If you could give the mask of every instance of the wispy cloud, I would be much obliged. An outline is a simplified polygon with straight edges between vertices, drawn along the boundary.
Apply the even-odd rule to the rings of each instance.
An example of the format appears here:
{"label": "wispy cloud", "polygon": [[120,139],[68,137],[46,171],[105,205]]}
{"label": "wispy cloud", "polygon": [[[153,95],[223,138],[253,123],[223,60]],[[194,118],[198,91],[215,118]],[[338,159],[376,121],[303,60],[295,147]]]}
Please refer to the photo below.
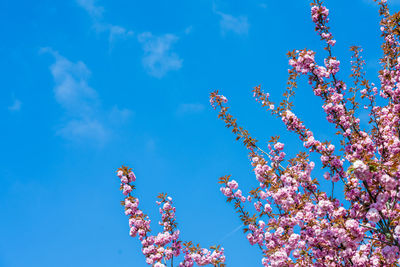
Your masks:
{"label": "wispy cloud", "polygon": [[133,116],[134,114],[131,110],[124,108],[122,108],[122,109],[116,106],[114,106],[109,113],[108,116],[109,121],[110,121],[114,124],[120,125],[125,122]]}
{"label": "wispy cloud", "polygon": [[187,27],[186,27],[184,31],[185,34],[187,35],[191,33],[192,33],[193,29],[193,26],[191,25]]}
{"label": "wispy cloud", "polygon": [[91,73],[87,66],[81,61],[73,62],[62,56],[56,51],[50,48],[43,48],[40,52],[49,53],[54,57],[55,62],[49,67],[55,83],[54,92],[55,99],[64,110],[64,122],[57,128],[57,134],[69,140],[76,141],[84,141],[91,140],[99,144],[105,143],[108,139],[111,132],[108,126],[110,123],[110,116],[124,118],[129,117],[129,111],[120,112],[118,108],[114,107],[111,112],[105,111],[101,108],[101,103],[97,91],[90,87],[88,83]]}
{"label": "wispy cloud", "polygon": [[22,106],[22,102],[20,100],[16,99],[14,99],[13,104],[9,106],[8,105],[8,110],[12,112],[15,112],[20,111]]}
{"label": "wispy cloud", "polygon": [[240,16],[236,17],[232,15],[225,13],[217,11],[214,12],[220,16],[220,25],[221,31],[224,35],[225,34],[229,32],[232,32],[239,35],[248,35],[249,25],[247,16]]}
{"label": "wispy cloud", "polygon": [[93,26],[96,31],[100,33],[105,32],[109,34],[109,39],[110,44],[118,38],[126,38],[134,34],[132,30],[129,30],[121,26],[108,23],[104,22],[103,15],[105,10],[103,6],[97,5],[96,0],[76,0],[77,4],[85,10],[91,17],[93,22]]}
{"label": "wispy cloud", "polygon": [[194,114],[201,113],[205,109],[204,105],[197,103],[185,103],[179,105],[176,112],[177,115],[182,116],[188,114]]}
{"label": "wispy cloud", "polygon": [[[137,39],[142,46],[144,53],[142,60],[143,65],[148,74],[157,78],[161,78],[166,75],[169,71],[178,70],[182,67],[183,60],[174,52],[172,50],[172,46],[179,39],[177,35],[171,34],[166,34],[158,36],[153,35],[151,32],[146,32],[138,34]],[[103,6],[97,5],[96,0],[76,0],[77,4],[83,8],[91,16],[93,23],[93,27],[98,33],[107,32],[109,36],[110,47],[112,47],[112,43],[117,39],[126,39],[126,38],[134,35],[133,31],[121,26],[104,22],[103,15],[105,10]],[[192,26],[185,28],[184,32],[187,36],[192,30]]]}
{"label": "wispy cloud", "polygon": [[57,131],[57,134],[71,141],[85,141],[92,140],[96,142],[97,144],[101,145],[105,143],[109,138],[109,134],[108,129],[106,129],[102,122],[97,121],[93,119],[79,119],[77,120],[70,120],[62,127]]}
{"label": "wispy cloud", "polygon": [[100,19],[102,18],[104,10],[104,7],[96,5],[96,0],[76,0],[78,4],[88,12],[93,18]]}
{"label": "wispy cloud", "polygon": [[119,39],[125,39],[134,35],[134,32],[125,28],[121,26],[106,23],[97,21],[93,22],[93,26],[98,33],[102,33],[104,32],[108,34],[108,40],[110,44],[113,44],[113,42]]}
{"label": "wispy cloud", "polygon": [[126,29],[126,28],[116,25],[110,25],[108,26],[109,34],[109,42],[111,42],[111,43],[117,39],[118,38],[125,38],[131,36],[133,36],[133,31],[129,30]]}
{"label": "wispy cloud", "polygon": [[167,72],[175,70],[179,70],[182,66],[183,61],[176,53],[172,51],[172,47],[174,43],[178,40],[178,36],[171,34],[167,34],[160,36],[154,36],[151,32],[146,32],[139,35],[138,39],[142,46],[144,53],[142,61],[143,65],[150,75],[159,78],[163,77]]}

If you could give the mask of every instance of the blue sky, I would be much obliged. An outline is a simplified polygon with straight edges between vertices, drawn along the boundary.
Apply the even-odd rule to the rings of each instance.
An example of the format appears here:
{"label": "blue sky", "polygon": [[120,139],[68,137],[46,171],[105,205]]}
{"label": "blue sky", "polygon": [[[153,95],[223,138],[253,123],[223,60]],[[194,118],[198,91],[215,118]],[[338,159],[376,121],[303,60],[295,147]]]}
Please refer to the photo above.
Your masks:
{"label": "blue sky", "polygon": [[[122,164],[132,166],[138,178],[136,192],[141,201],[141,207],[156,223],[159,218],[155,202],[158,192],[168,192],[174,199],[182,239],[198,242],[205,247],[218,243],[225,247],[228,266],[260,266],[261,255],[257,248],[249,245],[245,237],[238,229],[240,221],[219,191],[217,181],[220,176],[231,174],[245,190],[257,185],[244,149],[224,126],[208,103],[209,92],[217,88],[228,98],[234,115],[264,145],[271,135],[281,134],[288,155],[302,148],[294,135],[284,133],[283,124],[265,113],[252,98],[251,88],[259,84],[278,102],[286,82],[288,66],[286,56],[288,50],[307,48],[317,51],[319,60],[323,57],[322,45],[314,32],[310,17],[309,1],[289,0],[284,2],[265,0],[236,1],[218,0],[185,1],[71,0],[64,1],[44,0],[38,1],[0,0],[0,57],[1,86],[0,115],[2,123],[0,178],[0,266],[10,267],[35,266],[146,266],[137,240],[129,237],[128,222],[119,203],[122,197],[115,171]],[[371,81],[377,81],[378,60],[381,56],[377,8],[372,0],[338,1],[329,0],[325,3],[331,11],[332,31],[337,41],[334,52],[342,63],[341,78],[349,80],[350,45],[362,45]],[[335,131],[324,119],[320,102],[303,79],[295,99],[295,111],[322,140],[328,138]],[[392,1],[392,11],[399,10],[400,1]]]}

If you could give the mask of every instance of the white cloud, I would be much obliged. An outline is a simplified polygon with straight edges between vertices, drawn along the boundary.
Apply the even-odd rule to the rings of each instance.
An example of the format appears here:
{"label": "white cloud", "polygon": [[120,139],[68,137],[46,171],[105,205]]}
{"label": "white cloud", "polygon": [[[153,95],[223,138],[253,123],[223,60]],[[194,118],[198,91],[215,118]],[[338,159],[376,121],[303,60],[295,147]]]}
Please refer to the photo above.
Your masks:
{"label": "white cloud", "polygon": [[[155,77],[160,78],[167,74],[167,72],[180,69],[183,61],[178,55],[171,50],[172,45],[179,39],[175,34],[167,34],[156,36],[149,32],[145,32],[138,35],[138,40],[142,45],[144,55],[142,61],[144,67],[150,75]],[[93,26],[97,33],[101,33],[105,32],[108,33],[108,40],[110,44],[110,50],[112,49],[112,45],[116,39],[125,39],[134,35],[134,32],[121,26],[104,22],[103,15],[105,8],[96,4],[96,0],[75,0],[91,17],[93,22]],[[192,30],[192,25],[184,30],[185,34],[190,34]]]}
{"label": "white cloud", "polygon": [[[180,69],[183,61],[178,55],[171,50],[172,45],[178,40],[178,36],[171,34],[167,34],[156,36],[149,32],[145,32],[138,35],[138,40],[142,45],[144,51],[144,55],[142,61],[144,67],[150,75],[159,78],[163,77],[167,72]],[[79,6],[86,10],[92,19],[94,29],[99,33],[108,33],[108,38],[110,45],[110,50],[112,49],[112,45],[116,39],[125,39],[134,35],[133,31],[121,26],[108,23],[103,20],[104,7],[97,5],[95,0],[76,0]],[[192,29],[192,26],[185,28],[184,32],[186,35],[191,33]]]}
{"label": "white cloud", "polygon": [[56,100],[70,115],[83,117],[92,115],[94,111],[95,107],[99,105],[98,95],[96,91],[88,85],[88,80],[90,76],[90,71],[84,63],[80,61],[75,63],[70,61],[56,52],[50,49],[44,49],[43,51],[49,52],[54,56],[56,61],[50,68],[55,83],[54,92]]}
{"label": "white cloud", "polygon": [[79,6],[86,10],[91,17],[93,21],[93,26],[95,30],[99,33],[106,32],[109,36],[109,42],[111,43],[118,38],[126,38],[133,35],[133,31],[125,28],[121,26],[117,25],[110,24],[103,21],[104,7],[96,5],[96,0],[76,0]]}
{"label": "white cloud", "polygon": [[126,29],[120,26],[114,25],[109,25],[109,42],[111,43],[114,41],[118,38],[125,38],[131,36],[133,36],[133,31],[129,30]]}
{"label": "white cloud", "polygon": [[99,19],[97,18],[102,18],[104,10],[105,9],[101,6],[97,6],[96,4],[96,0],[76,0],[79,5],[83,8],[94,18]]}
{"label": "white cloud", "polygon": [[14,99],[14,101],[12,105],[8,107],[8,110],[12,112],[16,112],[21,110],[22,104],[22,102],[20,100],[16,99]]}
{"label": "white cloud", "polygon": [[191,33],[192,33],[193,29],[193,26],[191,25],[187,27],[186,27],[184,31],[185,34],[187,35]]}
{"label": "white cloud", "polygon": [[118,39],[125,39],[134,35],[134,32],[125,28],[121,26],[110,24],[105,23],[101,21],[93,21],[93,26],[97,33],[107,33],[108,35],[108,40],[110,44],[111,44]]}
{"label": "white cloud", "polygon": [[116,106],[114,106],[111,110],[109,114],[109,120],[114,124],[118,124],[118,125],[126,121],[133,116],[133,112],[131,110],[124,108],[125,109],[121,109]]}
{"label": "white cloud", "polygon": [[50,48],[43,48],[41,52],[50,53],[55,58],[55,62],[49,67],[55,83],[54,94],[56,100],[64,110],[64,122],[57,128],[57,134],[69,140],[80,141],[92,141],[98,144],[102,144],[107,141],[111,133],[110,126],[110,119],[120,119],[125,120],[129,115],[130,111],[123,109],[122,111],[116,107],[109,111],[104,111],[101,107],[101,102],[99,97],[97,91],[90,87],[88,83],[91,73],[87,66],[82,61],[74,62],[69,60]]}
{"label": "white cloud", "polygon": [[80,120],[73,120],[69,121],[64,125],[57,130],[57,134],[63,137],[68,140],[77,142],[92,140],[101,145],[107,140],[109,136],[109,132],[102,123],[93,119],[89,119],[87,120],[84,119]]}
{"label": "white cloud", "polygon": [[175,35],[171,34],[167,34],[160,36],[153,36],[151,32],[146,32],[139,35],[138,39],[141,44],[144,51],[144,56],[142,60],[143,65],[150,75],[159,78],[163,77],[167,72],[175,70],[179,70],[182,66],[183,60],[175,53],[171,50],[172,46],[179,38]]}
{"label": "white cloud", "polygon": [[205,109],[204,105],[197,103],[183,103],[185,104],[180,104],[178,108],[177,109],[176,114],[179,115],[193,114],[200,113]]}
{"label": "white cloud", "polygon": [[227,33],[228,32],[233,32],[240,35],[244,35],[248,34],[249,26],[248,20],[246,16],[240,16],[236,17],[232,15],[216,11],[217,14],[221,17],[220,22],[220,27],[223,34]]}

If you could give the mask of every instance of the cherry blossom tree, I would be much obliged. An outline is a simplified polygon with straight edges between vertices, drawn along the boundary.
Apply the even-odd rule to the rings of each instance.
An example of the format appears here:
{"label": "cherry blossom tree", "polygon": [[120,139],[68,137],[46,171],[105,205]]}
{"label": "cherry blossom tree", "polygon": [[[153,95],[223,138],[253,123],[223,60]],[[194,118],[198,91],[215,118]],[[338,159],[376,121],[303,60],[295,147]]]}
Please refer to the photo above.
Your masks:
{"label": "cherry blossom tree", "polygon": [[[219,111],[219,116],[236,137],[245,145],[259,185],[246,195],[239,188],[238,182],[228,176],[220,177],[221,191],[239,214],[249,243],[258,247],[263,255],[260,263],[265,266],[400,266],[400,181],[400,42],[400,13],[390,14],[386,0],[376,0],[381,18],[382,54],[379,76],[380,84],[376,85],[368,81],[363,70],[365,63],[361,55],[362,49],[356,46],[352,47],[351,86],[340,77],[340,62],[332,52],[336,42],[329,28],[329,11],[320,0],[313,0],[311,4],[311,15],[315,30],[322,40],[327,55],[320,64],[315,58],[316,53],[311,50],[295,50],[288,53],[290,69],[283,101],[276,105],[259,85],[253,89],[254,97],[271,115],[281,119],[288,131],[296,133],[305,148],[291,159],[284,152],[285,145],[279,141],[279,136],[271,137],[267,148],[262,148],[254,138],[237,121],[229,112],[228,99],[217,91],[210,93],[210,104]],[[184,259],[177,266],[208,265],[225,266],[224,248],[217,246],[206,249],[180,240],[172,199],[161,193],[157,203],[160,207],[162,231],[153,237],[150,233],[150,220],[139,208],[139,200],[132,194],[136,177],[128,166],[118,169],[122,192],[126,197],[122,203],[129,218],[130,235],[140,239],[147,264],[155,266],[174,266],[173,259],[182,254]],[[296,115],[292,99],[300,76],[306,77],[315,95],[323,101],[322,107],[328,121],[336,128],[340,143],[339,149],[329,141],[318,140],[311,129]],[[332,190],[325,193],[312,173],[316,164],[310,160],[310,155],[318,155],[324,172],[323,178],[331,182]],[[363,128],[357,115],[362,108],[369,113],[369,129]],[[343,198],[335,197],[333,188],[338,182],[344,187]]]}

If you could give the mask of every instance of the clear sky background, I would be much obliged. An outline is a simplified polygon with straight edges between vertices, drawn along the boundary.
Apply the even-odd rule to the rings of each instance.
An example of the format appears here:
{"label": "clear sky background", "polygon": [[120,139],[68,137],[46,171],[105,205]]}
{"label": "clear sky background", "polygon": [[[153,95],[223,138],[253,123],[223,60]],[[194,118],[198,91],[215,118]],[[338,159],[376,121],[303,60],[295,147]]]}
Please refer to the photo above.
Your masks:
{"label": "clear sky background", "polygon": [[[246,1],[208,0],[193,1],[181,0],[162,1],[96,0],[0,0],[0,88],[1,150],[0,163],[0,266],[9,267],[146,266],[138,240],[129,237],[128,219],[119,203],[123,198],[115,172],[122,164],[132,166],[138,178],[136,195],[140,198],[140,206],[152,218],[154,229],[159,218],[155,201],[159,192],[168,192],[174,199],[182,239],[198,242],[205,247],[218,243],[225,248],[228,266],[261,266],[261,254],[257,247],[251,247],[239,228],[240,222],[231,205],[226,204],[217,184],[219,176],[231,174],[246,191],[257,185],[244,148],[217,118],[217,113],[208,104],[210,91],[218,89],[228,98],[234,115],[264,145],[271,135],[281,134],[287,154],[297,153],[301,147],[296,136],[284,133],[283,123],[264,112],[252,97],[251,88],[259,84],[278,102],[286,82],[288,65],[286,55],[289,50],[307,48],[315,50],[320,61],[325,55],[310,18],[309,1],[289,0],[285,1],[255,0]],[[342,61],[340,78],[348,80],[351,45],[363,45],[369,78],[377,82],[378,59],[381,55],[378,9],[372,0],[330,0],[325,2],[330,10],[332,31],[337,42],[333,52]],[[335,130],[324,119],[320,102],[303,79],[295,100],[295,111],[321,139],[327,139]],[[392,11],[399,10],[400,1],[392,1]],[[322,172],[317,168],[315,174]]]}

